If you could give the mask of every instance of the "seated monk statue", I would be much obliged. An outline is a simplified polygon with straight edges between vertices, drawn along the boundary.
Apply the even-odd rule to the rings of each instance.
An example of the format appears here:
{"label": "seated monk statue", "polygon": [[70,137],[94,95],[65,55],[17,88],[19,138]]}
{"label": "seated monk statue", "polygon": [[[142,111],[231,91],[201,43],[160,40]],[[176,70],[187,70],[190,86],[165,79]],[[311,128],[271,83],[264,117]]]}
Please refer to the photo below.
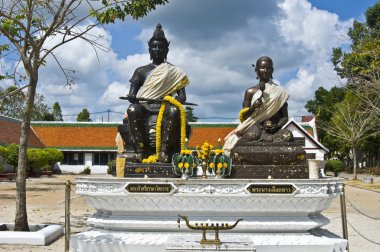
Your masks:
{"label": "seated monk statue", "polygon": [[288,101],[288,95],[283,88],[272,81],[272,76],[274,69],[272,59],[266,56],[263,56],[258,59],[256,63],[255,70],[259,84],[246,90],[243,103],[243,108],[239,115],[241,121],[236,129],[231,132],[226,136],[224,148],[228,154],[238,142],[249,141],[272,142],[287,142],[293,139],[292,133],[290,131],[280,129],[285,125],[288,120],[287,99]]}
{"label": "seated monk statue", "polygon": [[160,24],[158,23],[152,37],[148,42],[150,56],[152,63],[136,69],[130,81],[131,82],[128,98],[131,103],[127,111],[128,116],[128,120],[134,148],[134,162],[140,162],[149,155],[156,154],[157,161],[166,163],[171,161],[171,155],[175,152],[179,152],[180,148],[180,110],[175,106],[170,103],[166,105],[161,123],[161,135],[157,137],[160,141],[160,146],[156,147],[156,125],[161,105],[161,103],[153,100],[161,100],[166,96],[170,96],[177,95],[176,100],[183,104],[186,100],[185,86],[190,82],[185,73],[179,68],[166,61],[169,48],[169,43]]}

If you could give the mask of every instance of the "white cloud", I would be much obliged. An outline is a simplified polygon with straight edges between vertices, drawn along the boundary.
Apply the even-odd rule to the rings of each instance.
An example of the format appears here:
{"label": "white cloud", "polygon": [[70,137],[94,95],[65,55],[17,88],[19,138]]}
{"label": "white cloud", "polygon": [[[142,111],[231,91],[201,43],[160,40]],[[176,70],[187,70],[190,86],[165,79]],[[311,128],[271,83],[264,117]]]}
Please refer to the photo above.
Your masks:
{"label": "white cloud", "polygon": [[[129,22],[124,29],[130,29],[130,24],[143,27],[136,40],[146,51],[132,54],[120,59],[115,52],[99,52],[99,61],[92,47],[84,41],[77,39],[58,49],[55,53],[64,68],[75,70],[76,83],[71,90],[64,87],[65,81],[64,76],[52,57],[48,58],[48,63],[41,71],[39,91],[43,93],[51,105],[57,100],[66,114],[78,113],[85,107],[92,112],[111,110],[121,112],[126,110],[128,103],[117,98],[128,93],[130,79],[135,69],[150,62],[147,50],[147,41],[151,36],[156,24],[161,21],[167,38],[171,41],[168,61],[182,68],[189,76],[191,83],[187,88],[188,101],[199,104],[195,109],[195,115],[202,118],[209,117],[236,118],[241,106],[245,90],[257,83],[255,72],[251,65],[259,57],[265,55],[272,57],[275,69],[274,78],[286,88],[290,94],[289,109],[290,117],[307,113],[304,108],[306,101],[312,99],[314,92],[319,86],[330,87],[337,84],[339,80],[334,71],[330,59],[332,47],[337,47],[348,42],[340,40],[341,35],[346,34],[352,20],[341,21],[337,15],[323,10],[316,9],[307,0],[279,0],[255,1],[223,2],[212,0],[194,0],[190,1],[174,1],[159,8],[137,23]],[[100,38],[99,42],[108,46],[116,44],[123,47],[127,46],[121,41],[112,41],[112,35],[100,28],[95,28],[91,34]],[[121,115],[113,114],[112,120],[121,120]],[[99,120],[99,115],[93,120]]]}

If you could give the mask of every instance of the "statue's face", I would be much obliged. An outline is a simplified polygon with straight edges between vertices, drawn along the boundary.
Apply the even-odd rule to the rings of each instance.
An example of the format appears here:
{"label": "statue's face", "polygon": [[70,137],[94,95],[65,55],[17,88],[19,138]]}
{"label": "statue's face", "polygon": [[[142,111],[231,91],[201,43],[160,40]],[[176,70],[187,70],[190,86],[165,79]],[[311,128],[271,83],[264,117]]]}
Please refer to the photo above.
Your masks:
{"label": "statue's face", "polygon": [[260,80],[262,80],[266,82],[270,80],[272,76],[273,72],[273,66],[271,62],[267,60],[263,60],[259,62],[256,67],[256,72]]}
{"label": "statue's face", "polygon": [[166,57],[168,52],[168,48],[165,42],[157,40],[155,40],[150,44],[149,51],[150,55],[153,61],[157,61],[162,62],[164,61]]}

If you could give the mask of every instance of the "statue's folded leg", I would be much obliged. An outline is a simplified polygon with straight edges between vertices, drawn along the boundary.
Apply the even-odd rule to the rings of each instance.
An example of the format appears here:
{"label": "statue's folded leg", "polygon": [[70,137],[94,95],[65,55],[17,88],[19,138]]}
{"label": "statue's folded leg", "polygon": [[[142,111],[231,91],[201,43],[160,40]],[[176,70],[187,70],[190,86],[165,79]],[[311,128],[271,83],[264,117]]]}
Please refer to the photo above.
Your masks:
{"label": "statue's folded leg", "polygon": [[162,125],[161,140],[161,150],[159,156],[159,162],[170,162],[169,157],[174,152],[180,152],[180,112],[178,108],[172,105],[168,105],[165,111]]}
{"label": "statue's folded leg", "polygon": [[254,124],[246,130],[239,140],[239,142],[247,142],[256,141],[260,140],[263,130],[263,129],[262,125],[258,124]]}
{"label": "statue's folded leg", "polygon": [[135,153],[141,156],[137,159],[141,159],[146,149],[148,144],[147,133],[147,129],[146,122],[148,115],[148,111],[145,107],[140,104],[131,104],[127,110],[130,128],[133,139],[133,142]]}

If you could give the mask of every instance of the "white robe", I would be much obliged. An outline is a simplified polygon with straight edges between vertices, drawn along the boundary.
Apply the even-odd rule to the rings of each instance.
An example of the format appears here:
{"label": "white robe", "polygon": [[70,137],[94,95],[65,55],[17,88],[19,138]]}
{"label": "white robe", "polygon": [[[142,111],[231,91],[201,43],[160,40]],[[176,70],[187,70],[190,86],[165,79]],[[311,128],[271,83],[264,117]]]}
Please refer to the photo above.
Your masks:
{"label": "white robe", "polygon": [[183,70],[169,63],[165,62],[155,68],[146,79],[144,83],[138,92],[136,96],[137,98],[158,99],[168,95],[172,96],[175,92],[189,84],[189,80]]}
{"label": "white robe", "polygon": [[[225,143],[223,148],[228,155],[232,149],[240,138],[238,135],[241,135],[245,133],[247,129],[253,125],[267,120],[276,114],[286,102],[288,99],[288,95],[286,91],[280,86],[271,81],[265,83],[265,87],[262,98],[262,104],[244,121],[240,123],[236,129],[228,134],[225,139]],[[253,95],[253,99],[257,99],[257,95]]]}

